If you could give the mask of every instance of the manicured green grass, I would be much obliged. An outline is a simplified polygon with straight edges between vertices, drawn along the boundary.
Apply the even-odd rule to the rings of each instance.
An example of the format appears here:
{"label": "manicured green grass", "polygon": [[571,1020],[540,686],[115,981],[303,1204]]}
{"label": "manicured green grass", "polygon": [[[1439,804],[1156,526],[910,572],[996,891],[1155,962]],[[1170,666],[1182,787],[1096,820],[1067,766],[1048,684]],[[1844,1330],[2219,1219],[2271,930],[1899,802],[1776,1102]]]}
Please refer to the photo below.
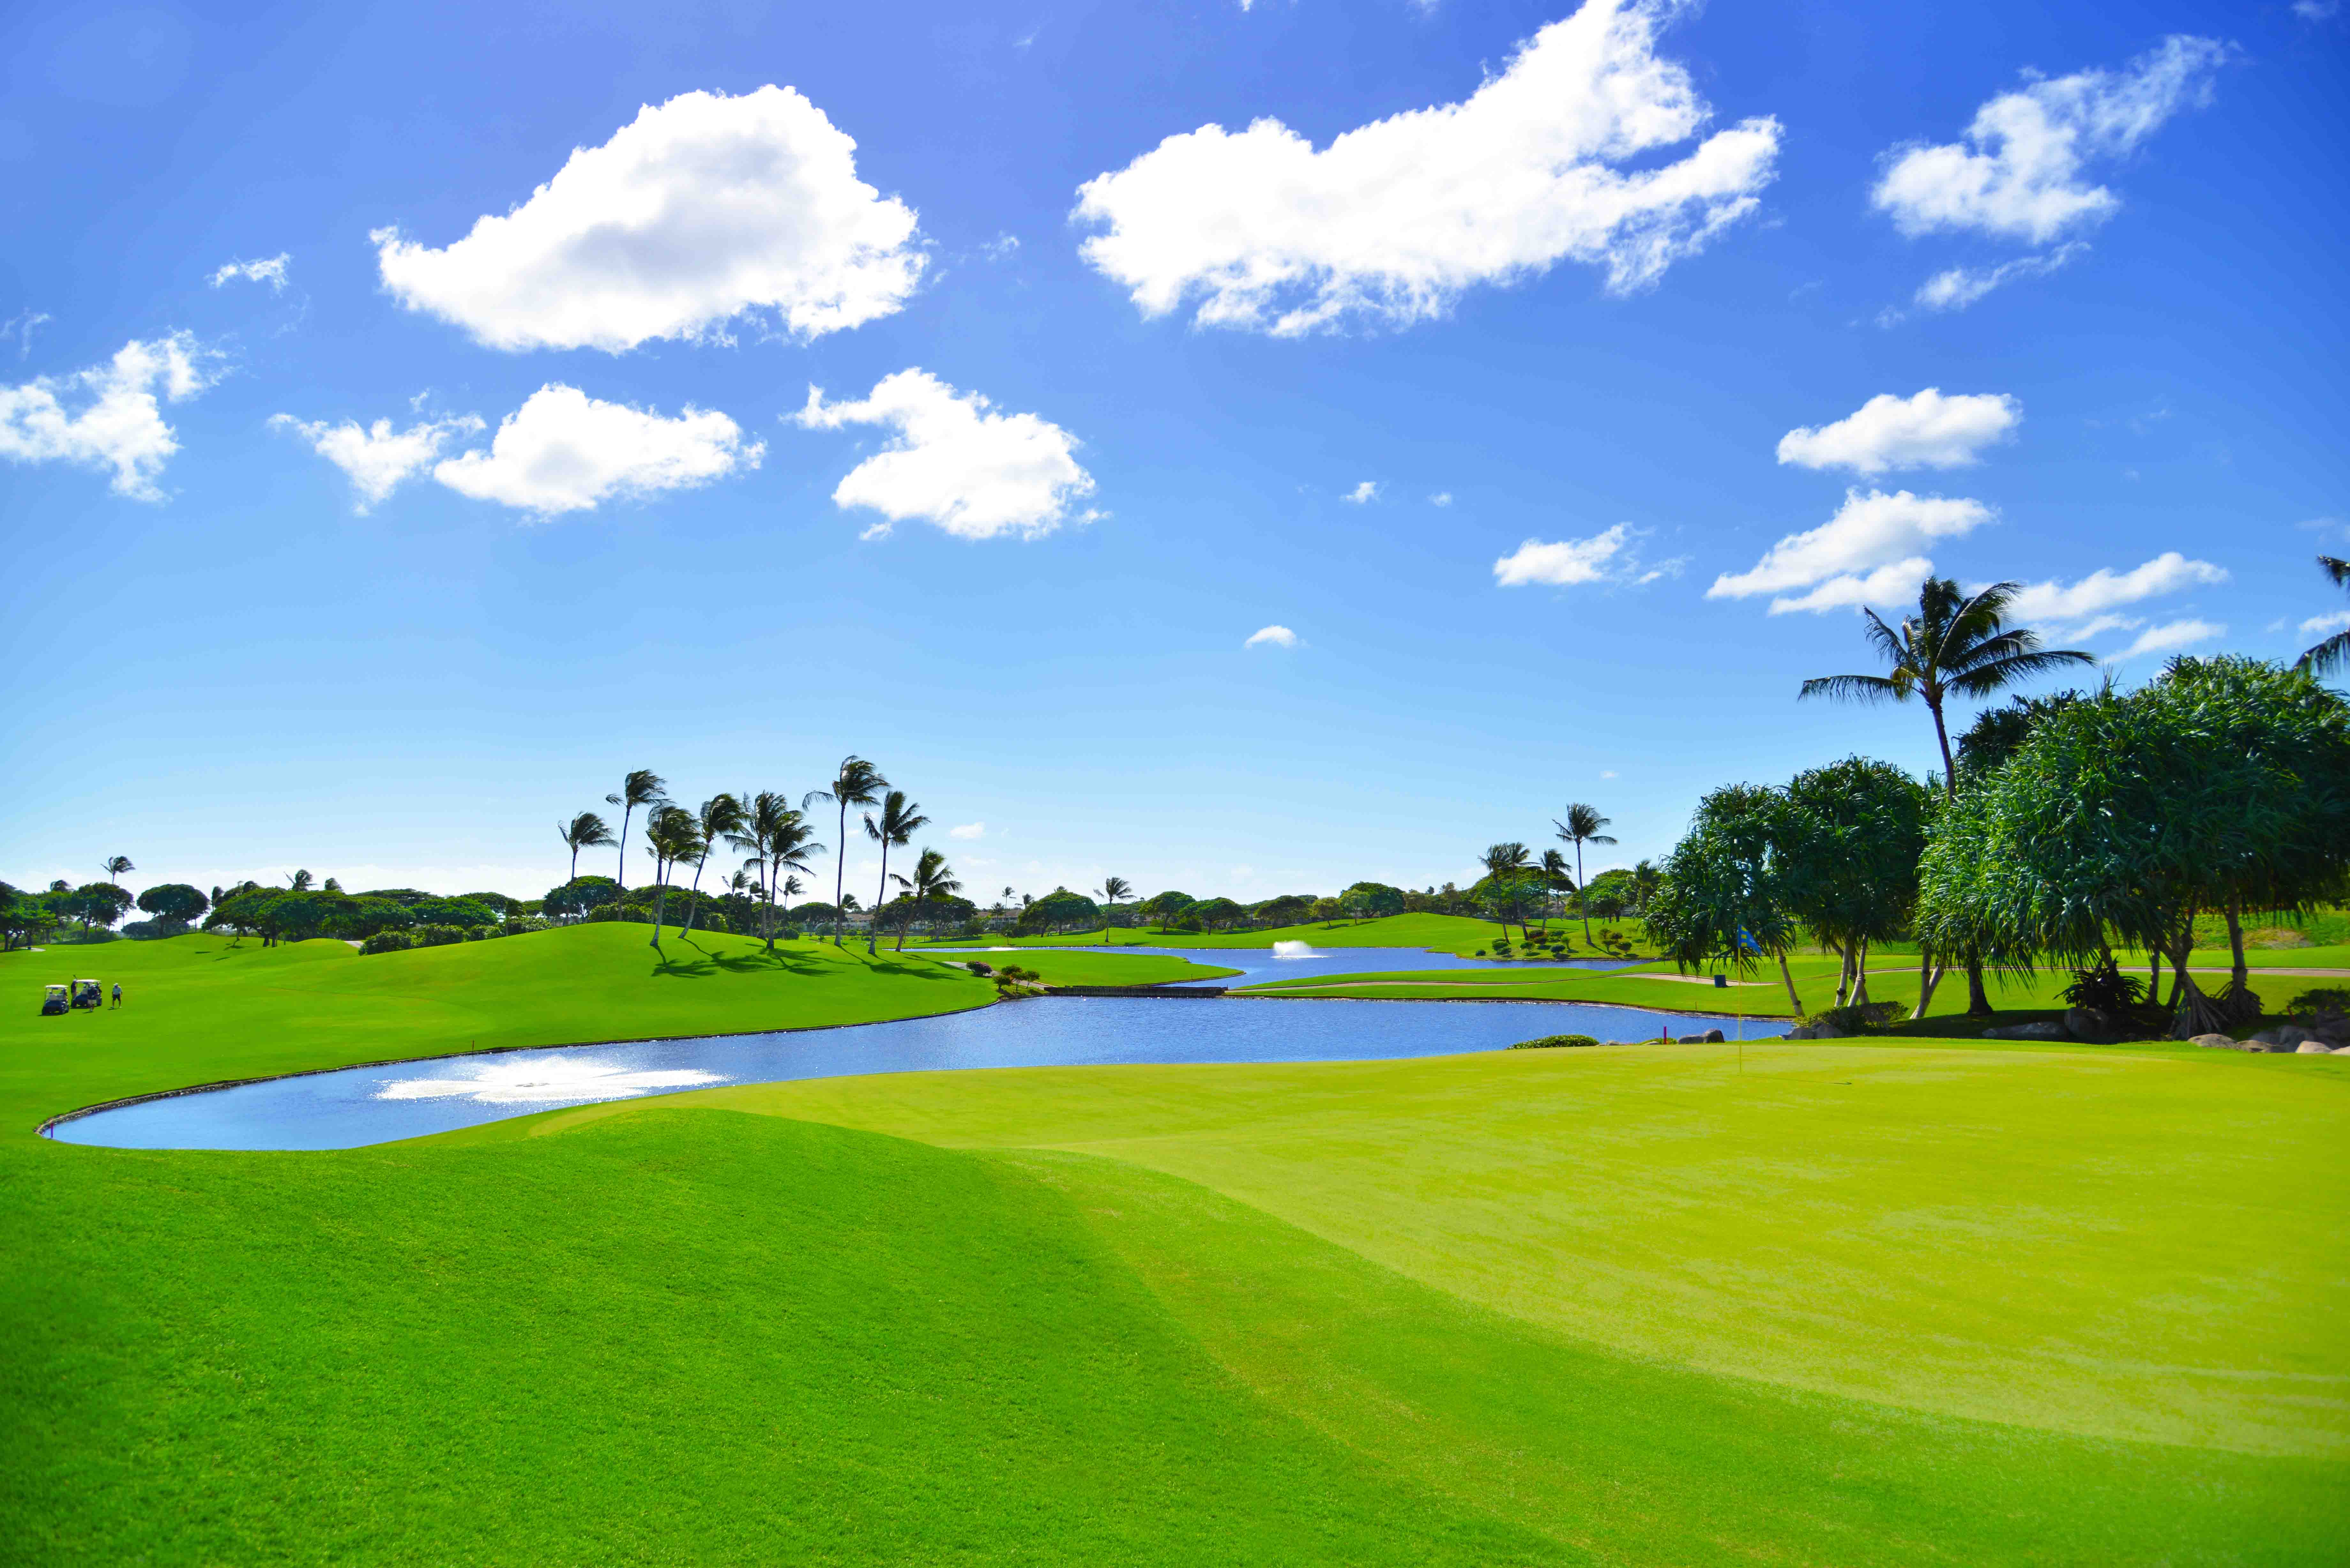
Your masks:
{"label": "manicured green grass", "polygon": [[[1430,914],[1406,914],[1357,922],[1310,923],[1284,928],[1226,933],[1167,931],[1155,928],[1118,929],[1109,933],[1111,943],[1178,948],[1268,948],[1279,941],[1305,941],[1317,948],[1383,947],[1415,948],[1469,955],[1491,948],[1504,934],[1501,925],[1483,919]],[[1098,929],[1087,933],[1035,937],[990,936],[984,939],[946,940],[928,945],[943,947],[982,945],[1051,946],[1099,942],[1105,933]],[[1617,931],[1643,953],[1654,953],[1639,921],[1611,922],[1595,919],[1590,927],[1595,940],[1603,929]],[[1581,922],[1553,922],[1552,933],[1574,936],[1575,954],[1602,957],[1597,948],[1583,941]],[[1523,936],[1514,925],[1507,929],[1514,946],[1523,948]]]}
{"label": "manicured green grass", "polygon": [[1224,966],[1203,965],[1175,955],[1112,948],[1107,951],[1017,950],[1003,952],[972,952],[964,957],[944,952],[934,956],[938,962],[964,962],[973,959],[1001,967],[1007,962],[1038,973],[1047,985],[1153,985],[1214,979],[1242,972]]}
{"label": "manicured green grass", "polygon": [[[24,1009],[0,1017],[0,1255],[33,1263],[0,1272],[0,1507],[14,1560],[50,1563],[1686,1563],[2316,1562],[2350,1552],[2350,1353],[2342,1349],[2344,1195],[2326,1179],[2350,1127],[2350,1060],[1916,1044],[1747,1048],[1638,1048],[1357,1064],[903,1075],[729,1089],[556,1113],[371,1150],[283,1155],[106,1150],[28,1137],[42,1115],[143,1088],[438,1050],[769,1027],[976,1005],[993,987],[932,961],[713,937],[656,970],[639,928],[605,926],[363,960],[338,944],[232,949],[209,939],[0,959]],[[43,1021],[31,1009],[51,969],[125,979],[124,1011]]]}

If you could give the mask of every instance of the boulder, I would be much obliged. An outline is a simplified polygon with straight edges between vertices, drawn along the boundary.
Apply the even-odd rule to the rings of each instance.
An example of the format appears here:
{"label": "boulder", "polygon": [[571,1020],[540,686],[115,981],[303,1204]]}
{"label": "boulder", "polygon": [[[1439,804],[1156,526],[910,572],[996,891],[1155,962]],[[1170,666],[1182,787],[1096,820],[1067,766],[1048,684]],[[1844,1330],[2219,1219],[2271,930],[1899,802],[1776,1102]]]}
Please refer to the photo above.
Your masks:
{"label": "boulder", "polygon": [[2322,1040],[2314,1037],[2300,1043],[2295,1048],[2295,1053],[2304,1054],[2330,1054],[2337,1048],[2329,1045]]}
{"label": "boulder", "polygon": [[2063,1024],[2053,1022],[2033,1022],[1985,1030],[1981,1037],[1988,1039],[2058,1041],[2069,1038]]}
{"label": "boulder", "polygon": [[2238,1042],[2230,1036],[2220,1033],[2204,1033],[2193,1037],[2188,1043],[2198,1047],[2222,1049],[2238,1049]]}
{"label": "boulder", "polygon": [[1781,1038],[1789,1041],[1806,1041],[1818,1038],[1811,1025],[1798,1025]]}
{"label": "boulder", "polygon": [[2082,1007],[2074,1007],[2067,1010],[2063,1018],[2063,1028],[2072,1039],[2089,1043],[2113,1044],[2128,1037],[2129,1033],[2120,1021],[2103,1010]]}
{"label": "boulder", "polygon": [[1792,1032],[1786,1038],[1794,1039],[1826,1040],[1846,1037],[1846,1032],[1829,1020],[1816,1019],[1804,1024],[1796,1031]]}

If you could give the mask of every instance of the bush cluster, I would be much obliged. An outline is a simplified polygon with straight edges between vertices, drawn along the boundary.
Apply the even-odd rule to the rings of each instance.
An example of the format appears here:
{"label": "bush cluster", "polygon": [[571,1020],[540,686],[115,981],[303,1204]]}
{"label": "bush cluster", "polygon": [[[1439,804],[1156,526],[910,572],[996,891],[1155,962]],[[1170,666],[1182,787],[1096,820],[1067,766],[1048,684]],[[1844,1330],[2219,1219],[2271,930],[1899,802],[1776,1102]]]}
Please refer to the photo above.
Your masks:
{"label": "bush cluster", "polygon": [[1522,1042],[1510,1045],[1509,1050],[1596,1047],[1599,1043],[1595,1037],[1584,1034],[1558,1034]]}

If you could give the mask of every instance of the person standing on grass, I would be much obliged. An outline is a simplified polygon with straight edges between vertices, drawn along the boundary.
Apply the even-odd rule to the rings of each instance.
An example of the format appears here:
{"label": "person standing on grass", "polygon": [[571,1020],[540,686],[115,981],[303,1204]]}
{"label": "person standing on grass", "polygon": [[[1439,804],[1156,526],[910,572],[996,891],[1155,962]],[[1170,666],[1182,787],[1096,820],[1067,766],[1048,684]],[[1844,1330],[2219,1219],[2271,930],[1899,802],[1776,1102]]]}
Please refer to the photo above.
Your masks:
{"label": "person standing on grass", "polygon": [[112,984],[111,1003],[113,1007],[119,1009],[122,1003],[122,984],[118,981]]}

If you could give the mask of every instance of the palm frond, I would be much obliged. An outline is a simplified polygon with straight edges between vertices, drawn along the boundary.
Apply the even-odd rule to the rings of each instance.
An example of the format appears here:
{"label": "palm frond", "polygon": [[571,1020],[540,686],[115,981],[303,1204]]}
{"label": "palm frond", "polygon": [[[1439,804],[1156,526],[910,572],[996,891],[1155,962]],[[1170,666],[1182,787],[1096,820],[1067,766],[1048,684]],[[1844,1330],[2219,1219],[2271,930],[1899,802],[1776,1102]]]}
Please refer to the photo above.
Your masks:
{"label": "palm frond", "polygon": [[2011,655],[1996,662],[1971,669],[1951,680],[1951,688],[1968,697],[1986,697],[2020,680],[2069,666],[2095,663],[2095,656],[2077,649],[2039,649]]}
{"label": "palm frond", "polygon": [[2324,678],[2350,671],[2350,630],[2345,630],[2321,642],[2302,655],[2295,667],[2315,677]]}
{"label": "palm frond", "polygon": [[1808,679],[1799,690],[1799,700],[1825,697],[1836,701],[1867,703],[1905,701],[1908,693],[1908,685],[1882,676],[1856,674]]}
{"label": "palm frond", "polygon": [[2350,560],[2322,555],[2318,558],[2320,568],[2334,586],[2350,589]]}

